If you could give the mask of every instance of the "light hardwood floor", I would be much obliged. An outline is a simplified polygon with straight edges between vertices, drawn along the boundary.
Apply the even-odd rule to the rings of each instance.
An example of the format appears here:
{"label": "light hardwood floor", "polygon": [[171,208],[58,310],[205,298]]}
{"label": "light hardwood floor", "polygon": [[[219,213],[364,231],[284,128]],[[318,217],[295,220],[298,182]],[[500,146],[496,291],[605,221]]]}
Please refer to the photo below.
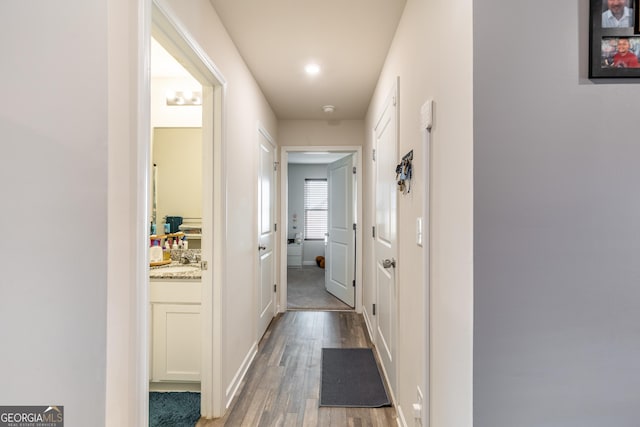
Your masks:
{"label": "light hardwood floor", "polygon": [[321,353],[323,347],[341,348],[356,347],[372,347],[362,316],[354,312],[335,312],[289,311],[275,318],[260,343],[258,353],[227,413],[223,418],[212,420],[201,419],[195,427],[207,427],[230,426],[235,427],[280,426],[287,427],[300,426],[363,427],[367,426],[382,427],[397,426],[395,408],[334,408],[318,407],[319,397]]}

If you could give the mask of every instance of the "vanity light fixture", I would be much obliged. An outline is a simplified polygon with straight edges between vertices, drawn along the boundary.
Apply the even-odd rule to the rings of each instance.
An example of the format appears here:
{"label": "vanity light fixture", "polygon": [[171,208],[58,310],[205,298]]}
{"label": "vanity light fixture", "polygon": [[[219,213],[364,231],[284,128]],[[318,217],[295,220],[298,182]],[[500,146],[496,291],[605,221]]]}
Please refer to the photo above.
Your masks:
{"label": "vanity light fixture", "polygon": [[185,90],[186,91],[174,91],[166,93],[166,106],[197,106],[202,105],[202,93]]}

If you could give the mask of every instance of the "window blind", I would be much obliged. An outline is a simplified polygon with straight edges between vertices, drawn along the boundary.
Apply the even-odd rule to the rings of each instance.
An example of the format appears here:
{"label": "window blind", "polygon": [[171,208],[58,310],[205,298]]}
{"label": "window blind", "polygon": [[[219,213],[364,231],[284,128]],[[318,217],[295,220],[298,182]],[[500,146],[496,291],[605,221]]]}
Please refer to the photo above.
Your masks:
{"label": "window blind", "polygon": [[323,240],[327,231],[328,203],[327,179],[305,179],[304,186],[304,213],[305,217],[304,228],[304,236],[306,240]]}

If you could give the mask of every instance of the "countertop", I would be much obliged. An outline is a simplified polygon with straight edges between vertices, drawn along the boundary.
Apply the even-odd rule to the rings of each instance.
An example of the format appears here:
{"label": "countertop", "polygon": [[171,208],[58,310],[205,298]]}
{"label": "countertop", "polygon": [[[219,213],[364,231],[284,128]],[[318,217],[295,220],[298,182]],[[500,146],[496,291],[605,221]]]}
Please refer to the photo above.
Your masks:
{"label": "countertop", "polygon": [[149,274],[149,279],[162,279],[185,280],[201,280],[202,272],[199,263],[183,264],[177,261],[172,261],[171,263],[163,266],[150,267]]}

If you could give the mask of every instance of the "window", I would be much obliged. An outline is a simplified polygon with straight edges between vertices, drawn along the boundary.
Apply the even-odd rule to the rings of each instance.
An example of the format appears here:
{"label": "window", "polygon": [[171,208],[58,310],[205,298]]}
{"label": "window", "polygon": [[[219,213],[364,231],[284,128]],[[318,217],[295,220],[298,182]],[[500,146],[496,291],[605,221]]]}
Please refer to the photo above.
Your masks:
{"label": "window", "polygon": [[305,240],[323,240],[327,231],[327,222],[328,200],[327,179],[305,179],[304,188],[304,236]]}

